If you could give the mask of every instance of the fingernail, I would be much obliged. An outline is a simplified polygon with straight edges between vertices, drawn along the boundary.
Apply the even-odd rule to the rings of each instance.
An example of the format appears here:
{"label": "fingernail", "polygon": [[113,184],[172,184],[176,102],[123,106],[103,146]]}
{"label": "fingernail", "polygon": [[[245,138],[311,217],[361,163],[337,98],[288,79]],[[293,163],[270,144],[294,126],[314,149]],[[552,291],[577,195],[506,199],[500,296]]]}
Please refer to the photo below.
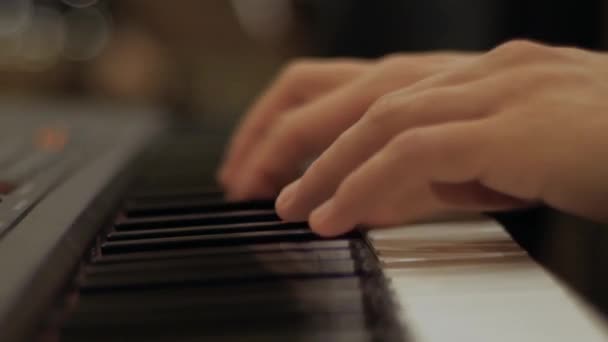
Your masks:
{"label": "fingernail", "polygon": [[292,206],[297,190],[300,180],[296,180],[285,187],[280,193],[276,201],[275,207],[277,211],[282,218],[286,218],[289,216],[289,212]]}

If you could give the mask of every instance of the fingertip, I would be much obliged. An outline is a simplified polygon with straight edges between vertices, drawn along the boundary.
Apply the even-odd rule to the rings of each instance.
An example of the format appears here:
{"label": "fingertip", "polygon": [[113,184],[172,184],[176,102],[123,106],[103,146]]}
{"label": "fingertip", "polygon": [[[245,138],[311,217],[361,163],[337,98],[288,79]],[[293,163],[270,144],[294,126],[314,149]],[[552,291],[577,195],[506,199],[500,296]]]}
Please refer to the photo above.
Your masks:
{"label": "fingertip", "polygon": [[340,214],[336,210],[335,199],[330,199],[314,210],[309,217],[309,224],[311,229],[317,234],[323,237],[333,237],[343,233],[349,230],[348,226],[344,222],[340,222]]}
{"label": "fingertip", "polygon": [[221,164],[216,173],[216,178],[219,183],[226,188],[234,186],[236,176],[235,171],[239,169],[239,165],[233,155],[227,154]]}
{"label": "fingertip", "polygon": [[275,208],[279,216],[283,219],[287,221],[291,220],[295,220],[299,219],[294,217],[292,209],[293,202],[297,192],[300,181],[299,179],[285,186],[281,191],[275,203]]}
{"label": "fingertip", "polygon": [[219,185],[226,189],[229,185],[228,176],[228,170],[225,165],[223,165],[216,171],[215,178]]}
{"label": "fingertip", "polygon": [[230,202],[235,202],[242,201],[245,199],[243,194],[230,189],[227,189],[224,196],[227,201]]}
{"label": "fingertip", "polygon": [[235,177],[233,182],[232,180],[230,189],[233,196],[238,199],[245,199],[248,193],[253,192],[258,180],[256,173],[247,164],[245,167],[241,167],[239,175]]}
{"label": "fingertip", "polygon": [[333,210],[333,201],[330,199],[314,210],[311,214],[309,218],[309,223],[311,230],[312,230],[319,235],[324,236],[329,236],[330,229],[327,229],[327,222],[332,215],[331,211]]}

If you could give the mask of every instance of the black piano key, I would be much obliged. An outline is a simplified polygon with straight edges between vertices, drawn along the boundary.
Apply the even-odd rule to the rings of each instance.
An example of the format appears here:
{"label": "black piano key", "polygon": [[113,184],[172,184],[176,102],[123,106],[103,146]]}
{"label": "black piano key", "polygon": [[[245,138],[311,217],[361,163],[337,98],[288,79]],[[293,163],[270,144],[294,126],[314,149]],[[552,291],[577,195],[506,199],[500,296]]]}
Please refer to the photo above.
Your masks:
{"label": "black piano key", "polygon": [[125,230],[146,229],[180,227],[200,225],[224,224],[277,221],[280,219],[273,210],[245,210],[243,211],[225,212],[181,215],[165,216],[159,216],[139,218],[128,218],[119,220],[114,228],[119,231]]}
{"label": "black piano key", "polygon": [[[261,301],[244,301],[241,305],[201,303],[200,306],[189,305],[169,307],[158,309],[152,307],[147,310],[129,310],[104,312],[90,311],[83,310],[76,313],[65,327],[69,329],[103,328],[121,332],[128,330],[145,334],[146,327],[155,326],[154,330],[190,331],[194,335],[203,336],[212,332],[217,333],[227,329],[240,329],[242,334],[248,331],[279,331],[283,328],[277,326],[288,324],[295,330],[309,331],[319,330],[356,329],[358,324],[364,323],[360,328],[365,326],[365,319],[358,319],[354,322],[345,318],[352,317],[365,318],[365,310],[360,298],[360,293],[357,298],[335,298],[324,301],[313,302],[309,301],[292,301],[285,299],[270,300],[265,303]],[[331,324],[317,322],[323,320],[339,320]],[[99,324],[100,320],[104,325]]]}
{"label": "black piano key", "polygon": [[287,341],[324,342],[330,341],[335,342],[367,342],[374,341],[365,327],[362,326],[349,329],[337,330],[307,331],[287,331],[283,329],[280,331],[251,331],[243,332],[232,329],[227,329],[223,332],[196,332],[170,333],[164,332],[156,333],[150,332],[148,335],[136,332],[132,333],[123,332],[111,333],[105,332],[99,335],[91,336],[85,332],[81,337],[77,331],[75,335],[69,330],[65,332],[61,339],[62,342],[150,342],[195,342],[202,341],[239,342],[283,342]]}
{"label": "black piano key", "polygon": [[308,229],[290,229],[288,230],[249,232],[226,234],[220,234],[200,236],[191,236],[164,238],[143,239],[119,241],[107,241],[101,245],[101,250],[102,254],[122,253],[157,250],[200,247],[229,246],[258,243],[300,241],[307,241],[319,239],[320,238]]}
{"label": "black piano key", "polygon": [[256,332],[266,332],[279,333],[289,331],[293,334],[324,331],[357,330],[365,327],[365,312],[331,312],[327,313],[295,312],[290,312],[286,310],[282,312],[262,312],[255,314],[244,307],[242,311],[224,312],[218,312],[198,310],[194,311],[184,310],[180,313],[172,312],[156,312],[155,315],[143,314],[135,319],[125,320],[124,315],[108,316],[93,313],[89,315],[81,314],[68,321],[64,329],[64,335],[70,335],[93,336],[97,333],[112,337],[120,336],[126,334],[139,337],[161,335],[177,337],[185,334],[195,337],[203,337],[217,334],[236,333],[244,337]]}
{"label": "black piano key", "polygon": [[116,308],[136,306],[145,303],[154,302],[156,306],[165,303],[171,303],[182,298],[194,298],[203,300],[207,298],[232,298],[238,300],[240,295],[263,296],[272,296],[283,293],[290,293],[294,300],[311,296],[331,296],[335,293],[346,291],[351,292],[361,290],[362,285],[359,277],[337,277],[339,278],[278,279],[272,281],[223,284],[219,286],[185,286],[174,288],[139,289],[132,291],[115,291],[95,293],[83,293],[78,300],[78,306],[104,306]]}
{"label": "black piano key", "polygon": [[164,203],[171,200],[198,199],[208,199],[219,200],[224,199],[225,195],[218,187],[189,187],[182,189],[172,189],[160,190],[156,189],[150,190],[137,190],[128,197],[127,204],[141,204]]}
{"label": "black piano key", "polygon": [[122,272],[131,272],[156,270],[159,271],[175,269],[192,268],[213,271],[214,268],[221,267],[230,267],[236,265],[257,264],[265,262],[294,261],[309,261],[340,260],[351,259],[352,255],[351,251],[347,249],[340,249],[336,250],[285,251],[271,253],[226,255],[186,257],[177,259],[134,261],[116,264],[93,264],[86,267],[84,271],[86,275],[97,274],[104,274]]}
{"label": "black piano key", "polygon": [[183,269],[169,270],[162,272],[148,272],[144,271],[106,275],[91,275],[85,276],[80,285],[81,291],[97,291],[121,289],[146,288],[168,286],[178,286],[198,284],[232,284],[242,282],[292,278],[296,279],[304,278],[340,277],[357,276],[363,271],[353,260],[332,260],[321,262],[302,261],[292,262],[267,262],[256,265],[245,265],[241,267],[217,268],[210,272],[205,272],[200,269]]}
{"label": "black piano key", "polygon": [[112,231],[107,236],[107,240],[111,241],[149,238],[170,237],[229,233],[256,231],[281,230],[290,229],[299,229],[308,228],[307,222],[290,222],[272,221],[270,222],[240,223],[234,224],[207,225],[203,226],[196,226],[181,228],[161,228],[145,230],[119,231]]}
{"label": "black piano key", "polygon": [[301,242],[291,242],[263,243],[252,245],[243,245],[216,247],[186,248],[175,250],[161,250],[142,252],[136,252],[116,254],[102,255],[96,256],[93,262],[97,264],[104,263],[118,263],[141,260],[167,259],[191,256],[216,256],[223,255],[272,253],[286,251],[328,250],[354,248],[359,246],[363,243],[355,240],[339,239],[333,240],[320,240]]}
{"label": "black piano key", "polygon": [[[222,286],[208,286],[146,289],[85,293],[80,296],[77,310],[71,313],[75,317],[79,312],[98,313],[103,316],[111,316],[114,311],[129,311],[133,313],[132,317],[136,319],[140,317],[136,312],[143,311],[176,310],[181,307],[198,306],[206,310],[212,305],[224,306],[228,307],[247,302],[253,306],[253,302],[270,300],[276,303],[279,298],[282,302],[279,306],[293,306],[295,302],[306,301],[308,306],[315,302],[329,302],[334,298],[353,297],[352,301],[361,301],[361,283],[358,277],[344,277],[340,278],[292,279],[282,279],[253,283],[244,283],[222,284]],[[272,308],[276,311],[282,308]]]}
{"label": "black piano key", "polygon": [[[273,316],[278,317],[284,315],[322,315],[364,313],[365,309],[363,301],[362,292],[358,289],[351,291],[334,292],[330,296],[318,292],[306,295],[299,294],[297,298],[294,293],[285,291],[279,292],[272,296],[265,294],[240,294],[235,296],[213,297],[207,296],[190,298],[186,297],[176,297],[169,301],[144,300],[131,306],[109,305],[105,302],[86,300],[75,310],[71,314],[70,321],[71,325],[94,325],[102,319],[102,323],[106,325],[112,325],[117,322],[123,326],[130,325],[141,325],[145,323],[183,325],[191,324],[193,319],[198,320],[200,325],[210,321],[215,323],[230,322],[237,322],[245,319],[255,321]],[[114,301],[109,298],[110,304]]]}
{"label": "black piano key", "polygon": [[168,215],[175,215],[190,214],[208,212],[231,211],[274,209],[274,200],[259,200],[236,202],[227,201],[223,199],[209,198],[189,198],[181,199],[170,199],[163,201],[159,200],[154,203],[128,203],[125,207],[125,212],[128,217],[161,216]]}
{"label": "black piano key", "polygon": [[351,342],[364,341],[370,341],[370,336],[366,326],[366,317],[364,313],[283,313],[252,315],[243,316],[240,312],[235,312],[234,318],[221,316],[201,317],[186,314],[176,317],[172,315],[160,315],[147,319],[124,321],[95,316],[78,318],[69,321],[63,331],[63,341],[70,341],[186,341],[190,342],[206,340],[219,341],[345,341]]}
{"label": "black piano key", "polygon": [[117,302],[110,298],[105,301],[93,301],[84,297],[76,310],[72,312],[72,316],[87,315],[111,315],[114,319],[131,320],[135,315],[140,319],[145,316],[153,316],[160,313],[172,313],[177,316],[187,310],[201,318],[210,315],[217,316],[223,314],[232,319],[237,319],[237,311],[243,315],[281,313],[340,313],[364,312],[362,300],[362,292],[358,289],[337,291],[331,294],[318,292],[305,292],[297,294],[287,291],[268,293],[249,293],[243,292],[229,296],[197,296],[193,297],[183,296],[176,296],[168,300],[157,300],[152,298],[130,305],[124,305],[126,302]]}

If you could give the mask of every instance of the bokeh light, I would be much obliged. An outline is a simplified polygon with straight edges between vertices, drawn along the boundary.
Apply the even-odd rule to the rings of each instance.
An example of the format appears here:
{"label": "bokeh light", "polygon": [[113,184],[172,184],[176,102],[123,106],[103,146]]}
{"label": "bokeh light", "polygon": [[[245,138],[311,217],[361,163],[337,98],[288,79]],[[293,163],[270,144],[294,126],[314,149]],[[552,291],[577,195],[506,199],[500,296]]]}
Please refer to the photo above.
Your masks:
{"label": "bokeh light", "polygon": [[4,36],[16,34],[25,30],[31,21],[32,11],[32,4],[31,0],[0,0],[0,36]]}
{"label": "bokeh light", "polygon": [[236,15],[243,30],[249,34],[254,39],[269,43],[275,42],[285,36],[293,20],[292,5],[290,1],[278,0],[259,0],[255,1],[245,0],[232,0]]}
{"label": "bokeh light", "polygon": [[72,7],[79,8],[83,8],[95,5],[98,1],[99,0],[62,0],[63,3]]}
{"label": "bokeh light", "polygon": [[110,36],[110,19],[108,15],[95,7],[72,9],[65,14],[65,22],[67,30],[67,35],[66,44],[63,53],[66,58],[72,60],[87,60],[93,58],[98,55],[105,46]]}
{"label": "bokeh light", "polygon": [[33,70],[39,70],[51,66],[59,60],[63,49],[66,37],[66,31],[62,15],[58,10],[49,7],[39,6],[34,9],[31,23],[25,31],[19,36],[20,44],[19,51],[22,61],[21,66],[26,69]]}

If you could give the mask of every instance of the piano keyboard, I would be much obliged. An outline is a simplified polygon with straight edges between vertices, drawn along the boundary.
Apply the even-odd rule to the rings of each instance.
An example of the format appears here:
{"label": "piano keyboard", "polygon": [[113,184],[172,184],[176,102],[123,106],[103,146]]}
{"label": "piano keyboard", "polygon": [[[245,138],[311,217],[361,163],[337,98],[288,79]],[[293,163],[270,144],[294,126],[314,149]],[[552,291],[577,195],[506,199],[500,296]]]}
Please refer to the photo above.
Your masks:
{"label": "piano keyboard", "polygon": [[272,201],[226,203],[216,191],[194,194],[137,196],[128,200],[112,225],[98,237],[89,256],[83,262],[70,289],[51,316],[41,336],[61,341],[185,341],[213,340],[226,341],[401,341],[405,338],[383,276],[376,259],[362,235],[358,232],[332,239],[321,239],[311,232],[305,222],[295,223],[281,222],[275,214]]}

